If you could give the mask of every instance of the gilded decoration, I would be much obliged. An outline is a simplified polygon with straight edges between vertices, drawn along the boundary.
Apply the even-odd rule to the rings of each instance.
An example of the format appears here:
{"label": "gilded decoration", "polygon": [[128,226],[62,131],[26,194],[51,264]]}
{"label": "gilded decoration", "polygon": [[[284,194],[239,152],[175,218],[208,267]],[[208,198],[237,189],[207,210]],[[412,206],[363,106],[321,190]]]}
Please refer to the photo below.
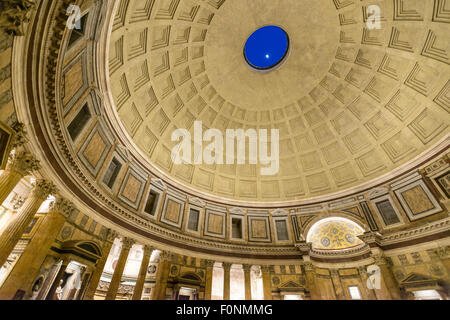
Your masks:
{"label": "gilded decoration", "polygon": [[313,249],[330,250],[336,250],[352,248],[364,243],[357,236],[363,233],[363,229],[350,220],[342,218],[327,218],[329,219],[324,219],[316,223],[309,232],[307,241],[312,243]]}

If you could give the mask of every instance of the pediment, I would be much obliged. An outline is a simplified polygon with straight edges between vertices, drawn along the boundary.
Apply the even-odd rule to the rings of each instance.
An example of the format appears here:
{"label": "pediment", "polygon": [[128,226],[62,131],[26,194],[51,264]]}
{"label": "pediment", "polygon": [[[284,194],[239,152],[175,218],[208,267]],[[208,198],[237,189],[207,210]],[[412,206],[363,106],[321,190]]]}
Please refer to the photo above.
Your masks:
{"label": "pediment", "polygon": [[421,274],[413,273],[411,273],[401,282],[403,285],[408,284],[414,284],[426,282],[435,282],[436,280],[434,279]]}
{"label": "pediment", "polygon": [[284,283],[280,286],[278,287],[281,288],[300,288],[301,286],[297,283],[293,281],[289,281],[285,283]]}

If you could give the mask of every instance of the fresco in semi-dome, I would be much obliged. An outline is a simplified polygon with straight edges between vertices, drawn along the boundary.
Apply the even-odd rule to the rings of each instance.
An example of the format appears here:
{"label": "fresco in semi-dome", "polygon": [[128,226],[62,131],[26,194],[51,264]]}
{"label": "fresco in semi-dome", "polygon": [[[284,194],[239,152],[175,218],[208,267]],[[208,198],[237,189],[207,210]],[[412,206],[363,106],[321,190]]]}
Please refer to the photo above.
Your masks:
{"label": "fresco in semi-dome", "polygon": [[328,218],[319,221],[312,227],[308,234],[307,241],[312,243],[312,247],[315,249],[328,250],[337,250],[351,248],[363,244],[363,242],[357,237],[363,233],[363,229],[355,223],[350,220],[342,218]]}

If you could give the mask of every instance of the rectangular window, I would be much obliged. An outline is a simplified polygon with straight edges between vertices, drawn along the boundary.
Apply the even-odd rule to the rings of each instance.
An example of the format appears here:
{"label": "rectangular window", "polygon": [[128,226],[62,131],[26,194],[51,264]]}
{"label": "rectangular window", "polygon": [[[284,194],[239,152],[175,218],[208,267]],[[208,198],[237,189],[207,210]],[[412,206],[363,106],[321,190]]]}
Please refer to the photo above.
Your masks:
{"label": "rectangular window", "polygon": [[188,225],[188,230],[194,231],[198,231],[199,221],[199,214],[200,214],[199,210],[193,209],[191,208],[189,212]]}
{"label": "rectangular window", "polygon": [[86,125],[90,119],[91,118],[91,114],[89,108],[87,104],[85,104],[71,122],[67,128],[70,136],[72,140],[75,140],[79,135]]}
{"label": "rectangular window", "polygon": [[104,176],[103,181],[111,190],[113,186],[122,166],[122,164],[115,158],[113,158]]}
{"label": "rectangular window", "polygon": [[413,292],[415,300],[442,300],[442,298],[437,290],[422,290],[420,291],[415,291]]}
{"label": "rectangular window", "polygon": [[276,224],[277,238],[280,242],[281,241],[289,240],[287,229],[287,225],[285,220],[279,220],[275,222],[277,223]]}
{"label": "rectangular window", "polygon": [[232,218],[232,238],[237,239],[242,239],[242,220],[237,218]]}
{"label": "rectangular window", "polygon": [[75,26],[72,30],[68,45],[68,47],[71,47],[75,42],[83,37],[84,37],[86,29],[86,23],[88,15],[89,14],[87,14],[80,18],[80,29],[77,29]]}
{"label": "rectangular window", "polygon": [[150,190],[147,200],[144,210],[144,212],[153,216],[156,212],[157,202],[158,204],[159,195],[158,193],[152,190]]}
{"label": "rectangular window", "polygon": [[352,300],[362,300],[362,298],[358,287],[356,286],[352,286],[348,287],[349,292]]}
{"label": "rectangular window", "polygon": [[391,202],[389,200],[386,200],[376,203],[377,208],[381,215],[386,226],[387,226],[399,223],[400,221],[395,210],[392,206]]}

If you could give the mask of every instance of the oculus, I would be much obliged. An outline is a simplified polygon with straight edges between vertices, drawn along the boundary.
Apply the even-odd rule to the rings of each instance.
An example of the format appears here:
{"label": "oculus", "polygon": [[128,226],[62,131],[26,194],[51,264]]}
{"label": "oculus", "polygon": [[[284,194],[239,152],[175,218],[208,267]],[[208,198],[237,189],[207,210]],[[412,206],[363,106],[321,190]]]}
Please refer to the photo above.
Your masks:
{"label": "oculus", "polygon": [[286,32],[282,28],[275,26],[265,26],[256,30],[247,40],[244,49],[244,56],[247,63],[250,67],[258,71],[270,71],[281,65],[287,57],[289,50],[289,38]]}

